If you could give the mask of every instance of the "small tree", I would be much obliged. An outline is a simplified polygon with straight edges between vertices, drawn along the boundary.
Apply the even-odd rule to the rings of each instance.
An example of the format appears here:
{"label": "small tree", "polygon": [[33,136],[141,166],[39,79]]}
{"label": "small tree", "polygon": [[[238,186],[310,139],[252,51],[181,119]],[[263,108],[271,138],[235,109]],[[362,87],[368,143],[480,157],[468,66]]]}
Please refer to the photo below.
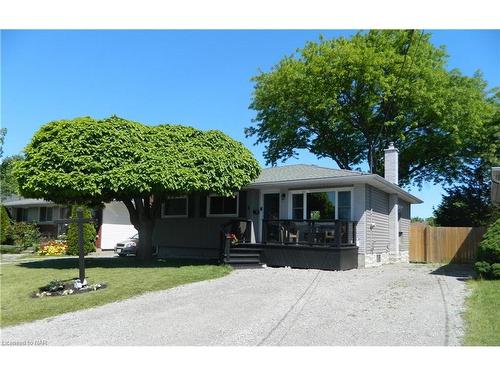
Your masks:
{"label": "small tree", "polygon": [[[85,256],[96,250],[95,242],[96,244],[96,231],[95,227],[93,223],[84,223],[83,226],[84,254]],[[78,224],[74,223],[70,223],[68,228],[66,241],[68,246],[67,255],[79,255],[78,238]],[[91,209],[87,207],[81,207],[83,210],[83,218],[91,218],[92,216]],[[71,211],[71,219],[76,219],[78,206],[72,206]]]}
{"label": "small tree", "polygon": [[0,243],[4,243],[7,241],[10,229],[11,223],[11,221],[7,212],[6,208],[2,205],[0,205]]}
{"label": "small tree", "polygon": [[260,166],[251,153],[243,144],[232,139],[220,131],[201,131],[188,126],[172,125],[147,126],[113,116],[103,120],[96,120],[89,117],[57,121],[46,124],[36,133],[28,146],[24,150],[26,157],[15,165],[14,170],[22,195],[26,197],[42,198],[61,204],[75,203],[96,207],[112,200],[122,201],[128,209],[131,222],[139,232],[138,259],[148,260],[153,254],[152,237],[164,197],[199,192],[229,196],[255,179],[260,174]]}

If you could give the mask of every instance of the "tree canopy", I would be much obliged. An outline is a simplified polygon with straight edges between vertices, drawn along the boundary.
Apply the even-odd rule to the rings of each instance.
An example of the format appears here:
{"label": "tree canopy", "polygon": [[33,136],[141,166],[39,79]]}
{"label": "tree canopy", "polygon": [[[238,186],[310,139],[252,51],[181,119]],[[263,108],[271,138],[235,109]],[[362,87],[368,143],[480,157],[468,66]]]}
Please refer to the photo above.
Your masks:
{"label": "tree canopy", "polygon": [[81,204],[96,206],[114,199],[123,201],[128,208],[132,224],[138,229],[143,250],[150,255],[151,236],[155,218],[159,216],[162,199],[168,195],[178,195],[196,192],[211,192],[223,195],[229,195],[255,179],[260,172],[260,166],[248,149],[238,142],[219,131],[201,131],[191,127],[178,125],[147,126],[114,116],[100,121],[89,117],[49,122],[37,131],[28,146],[24,149],[25,159],[16,164],[14,172],[18,179],[20,191],[24,197],[41,198],[64,204]]}
{"label": "tree canopy", "polygon": [[22,160],[22,155],[13,155],[15,156],[10,156],[3,159],[0,165],[0,175],[1,197],[2,199],[19,193],[18,189],[18,185],[17,181],[13,175],[13,169],[14,165],[18,160]]}
{"label": "tree canopy", "polygon": [[259,175],[260,167],[250,152],[239,142],[233,140],[219,131],[201,131],[188,126],[174,125],[147,126],[116,117],[100,120],[87,117],[70,120],[55,121],[45,125],[36,133],[28,146],[24,149],[25,159],[16,165],[15,172],[23,196],[48,199],[57,203],[81,203],[98,204],[112,200],[159,193],[185,194],[195,191],[208,191],[228,195],[251,181]]}
{"label": "tree canopy", "polygon": [[431,34],[413,30],[372,30],[368,32],[359,32],[349,39],[343,38],[308,43],[295,54],[282,59],[268,72],[262,72],[253,78],[255,85],[250,108],[256,110],[255,125],[246,129],[246,136],[256,136],[256,143],[266,143],[264,156],[270,164],[293,157],[298,149],[306,149],[320,157],[328,157],[334,160],[340,168],[354,169],[364,162],[371,164],[373,173],[383,174],[383,151],[392,140],[400,152],[400,179],[402,184],[445,181],[450,182],[460,174],[460,168],[468,157],[473,157],[469,151],[470,145],[478,144],[484,136],[484,124],[492,117],[493,109],[487,99],[486,84],[479,73],[472,77],[463,76],[458,70],[448,70],[445,47],[435,47],[430,41]]}

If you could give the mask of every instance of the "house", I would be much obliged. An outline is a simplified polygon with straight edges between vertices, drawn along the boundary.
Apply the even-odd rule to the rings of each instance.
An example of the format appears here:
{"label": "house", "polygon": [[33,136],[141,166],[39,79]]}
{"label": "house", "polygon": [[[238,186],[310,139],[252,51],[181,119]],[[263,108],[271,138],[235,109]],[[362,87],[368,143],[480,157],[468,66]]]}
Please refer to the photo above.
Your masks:
{"label": "house", "polygon": [[[423,202],[398,186],[398,151],[392,144],[385,151],[385,176],[302,164],[264,169],[257,179],[230,197],[223,197],[212,194],[196,193],[185,196],[166,197],[153,234],[153,244],[160,258],[195,258],[237,264],[265,263],[270,266],[285,266],[336,270],[367,267],[393,262],[408,262],[410,213],[411,205]],[[3,202],[15,220],[36,221],[46,233],[59,234],[64,228],[54,223],[54,219],[67,217],[68,209],[42,200],[20,198]],[[96,212],[99,228],[97,246],[104,250],[113,248],[116,243],[136,233],[129,220],[129,215],[124,203],[112,201]]]}
{"label": "house", "polygon": [[[20,221],[36,223],[38,226],[42,235],[48,238],[55,238],[59,235],[65,233],[67,228],[66,224],[57,223],[56,220],[69,218],[70,212],[69,207],[60,205],[40,199],[30,199],[16,196],[5,199],[2,203],[8,211],[11,218],[15,221]],[[106,204],[104,209],[94,211],[94,216],[97,222],[98,228],[98,237],[95,245],[99,248],[107,250],[113,249],[116,243],[133,235],[137,232],[134,227],[130,224],[128,212],[123,203],[119,202],[111,202]]]}
{"label": "house", "polygon": [[410,213],[411,204],[423,203],[420,199],[407,192],[398,186],[398,151],[392,144],[385,152],[385,178],[373,174],[301,164],[264,169],[258,178],[231,197],[223,197],[210,194],[194,194],[187,196],[168,197],[162,207],[162,214],[155,227],[153,242],[160,257],[175,257],[221,259],[229,263],[243,263],[262,262],[272,266],[286,266],[307,268],[342,269],[373,266],[391,262],[408,262]]}

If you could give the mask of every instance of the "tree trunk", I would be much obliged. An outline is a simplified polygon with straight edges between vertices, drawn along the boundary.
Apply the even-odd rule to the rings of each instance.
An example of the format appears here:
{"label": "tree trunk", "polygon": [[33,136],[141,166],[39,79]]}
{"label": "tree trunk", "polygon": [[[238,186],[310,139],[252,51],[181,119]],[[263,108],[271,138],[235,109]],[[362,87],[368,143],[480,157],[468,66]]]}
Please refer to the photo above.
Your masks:
{"label": "tree trunk", "polygon": [[137,255],[136,255],[138,259],[148,261],[152,259],[153,252],[153,248],[152,239],[154,227],[154,220],[140,220],[138,231],[139,235],[139,241],[137,249]]}
{"label": "tree trunk", "polygon": [[134,197],[131,199],[124,199],[122,200],[129,212],[131,224],[137,229],[139,236],[139,242],[137,248],[137,258],[141,260],[151,260],[153,255],[153,247],[152,238],[156,220],[160,215],[161,201],[149,195],[145,197]]}

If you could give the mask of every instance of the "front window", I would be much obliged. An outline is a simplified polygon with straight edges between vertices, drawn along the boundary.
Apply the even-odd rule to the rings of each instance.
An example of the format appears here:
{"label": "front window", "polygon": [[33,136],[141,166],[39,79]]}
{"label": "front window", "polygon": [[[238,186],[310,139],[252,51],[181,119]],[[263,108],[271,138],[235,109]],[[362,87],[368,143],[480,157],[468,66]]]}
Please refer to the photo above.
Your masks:
{"label": "front window", "polygon": [[188,198],[185,196],[181,197],[168,197],[164,203],[162,209],[162,216],[167,217],[187,217],[188,213]]}
{"label": "front window", "polygon": [[351,192],[349,191],[341,191],[339,192],[338,193],[338,219],[341,220],[351,220]]}
{"label": "front window", "polygon": [[213,195],[208,197],[208,216],[238,216],[238,193],[234,196],[226,197]]}
{"label": "front window", "polygon": [[17,208],[16,211],[16,221],[19,222],[24,222],[28,221],[28,209],[24,208]]}
{"label": "front window", "polygon": [[48,222],[52,221],[52,214],[53,212],[52,207],[40,207],[39,214],[39,221],[42,222]]}
{"label": "front window", "polygon": [[292,193],[291,219],[295,220],[351,220],[351,191],[339,191],[332,190],[328,191],[312,191],[308,192]]}
{"label": "front window", "polygon": [[312,220],[335,220],[335,192],[331,191],[329,192],[317,192],[307,193],[307,219]]}

